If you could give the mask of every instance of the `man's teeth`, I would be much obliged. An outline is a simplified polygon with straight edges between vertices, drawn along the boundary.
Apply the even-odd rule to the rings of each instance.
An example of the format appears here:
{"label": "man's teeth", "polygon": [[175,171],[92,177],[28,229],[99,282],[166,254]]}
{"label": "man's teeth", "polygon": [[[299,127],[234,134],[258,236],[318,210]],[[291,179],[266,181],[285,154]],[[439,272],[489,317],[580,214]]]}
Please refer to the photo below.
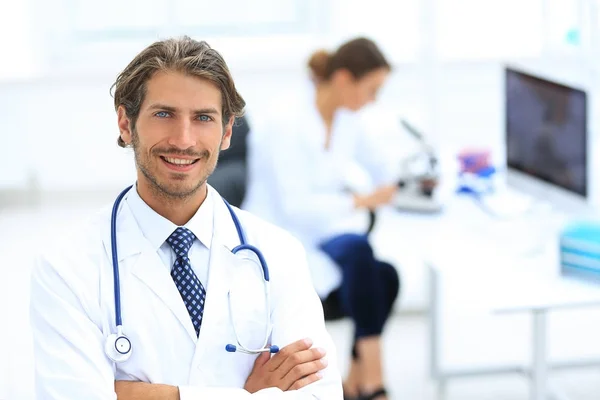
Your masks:
{"label": "man's teeth", "polygon": [[187,165],[192,164],[195,160],[184,159],[172,158],[165,157],[165,160],[168,162],[172,164],[183,165]]}

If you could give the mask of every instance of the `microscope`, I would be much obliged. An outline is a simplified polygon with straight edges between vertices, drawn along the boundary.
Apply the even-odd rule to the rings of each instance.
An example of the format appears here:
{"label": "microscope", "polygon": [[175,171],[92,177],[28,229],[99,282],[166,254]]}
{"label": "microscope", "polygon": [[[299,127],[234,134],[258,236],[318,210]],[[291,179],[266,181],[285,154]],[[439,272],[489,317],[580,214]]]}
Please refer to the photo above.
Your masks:
{"label": "microscope", "polygon": [[402,161],[401,166],[401,177],[398,183],[399,189],[392,203],[395,208],[414,212],[433,213],[441,211],[443,207],[437,195],[437,187],[440,177],[438,161],[438,157],[434,149],[426,140],[421,132],[405,120],[400,121],[403,128],[413,136],[419,143],[419,150]]}

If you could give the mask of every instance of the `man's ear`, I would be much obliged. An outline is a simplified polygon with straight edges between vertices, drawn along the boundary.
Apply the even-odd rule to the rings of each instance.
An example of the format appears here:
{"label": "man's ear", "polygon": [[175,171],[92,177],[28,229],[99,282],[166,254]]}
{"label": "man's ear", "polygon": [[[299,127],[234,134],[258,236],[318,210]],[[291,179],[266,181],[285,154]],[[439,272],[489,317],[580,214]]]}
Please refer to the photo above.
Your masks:
{"label": "man's ear", "polygon": [[118,125],[120,132],[120,136],[123,141],[126,145],[131,145],[133,136],[131,130],[131,120],[127,117],[125,107],[120,105],[117,110],[118,121]]}
{"label": "man's ear", "polygon": [[227,124],[225,125],[223,135],[221,146],[221,150],[225,150],[229,148],[230,146],[231,139],[232,135],[232,129],[235,118],[234,116],[231,116]]}

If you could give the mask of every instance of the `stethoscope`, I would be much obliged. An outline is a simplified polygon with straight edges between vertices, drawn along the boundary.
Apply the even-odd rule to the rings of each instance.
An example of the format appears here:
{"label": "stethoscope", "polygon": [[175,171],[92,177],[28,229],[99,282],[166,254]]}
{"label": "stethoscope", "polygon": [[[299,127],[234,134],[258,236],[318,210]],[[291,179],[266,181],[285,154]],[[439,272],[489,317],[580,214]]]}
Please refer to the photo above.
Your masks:
{"label": "stethoscope", "polygon": [[[133,186],[129,186],[119,194],[113,205],[111,219],[111,247],[114,281],[115,322],[117,332],[109,335],[105,343],[105,351],[107,356],[115,362],[126,362],[132,354],[132,345],[130,340],[123,332],[123,328],[121,312],[121,302],[118,258],[116,234],[116,223],[119,206],[123,198]],[[275,353],[279,352],[279,347],[274,345],[267,346],[271,331],[270,310],[269,270],[265,259],[259,249],[247,243],[244,231],[238,218],[233,209],[225,199],[223,200],[230,213],[241,243],[231,251],[235,254],[242,250],[248,250],[255,254],[258,259],[263,272],[266,305],[265,338],[262,347],[257,349],[249,349],[241,343],[235,326],[231,304],[231,290],[228,294],[229,312],[237,345],[227,344],[224,349],[228,352],[239,352],[249,354],[257,354],[266,352]]]}

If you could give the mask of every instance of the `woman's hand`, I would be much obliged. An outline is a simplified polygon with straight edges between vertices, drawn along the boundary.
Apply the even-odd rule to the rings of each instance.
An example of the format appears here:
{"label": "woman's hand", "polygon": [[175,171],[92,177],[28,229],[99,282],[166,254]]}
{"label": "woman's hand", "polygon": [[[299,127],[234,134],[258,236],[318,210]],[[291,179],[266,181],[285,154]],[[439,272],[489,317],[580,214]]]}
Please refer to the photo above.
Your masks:
{"label": "woman's hand", "polygon": [[379,207],[390,203],[398,189],[398,186],[394,184],[382,186],[377,189],[372,193],[368,195],[354,195],[354,202],[355,208],[365,208],[370,210],[374,210]]}

